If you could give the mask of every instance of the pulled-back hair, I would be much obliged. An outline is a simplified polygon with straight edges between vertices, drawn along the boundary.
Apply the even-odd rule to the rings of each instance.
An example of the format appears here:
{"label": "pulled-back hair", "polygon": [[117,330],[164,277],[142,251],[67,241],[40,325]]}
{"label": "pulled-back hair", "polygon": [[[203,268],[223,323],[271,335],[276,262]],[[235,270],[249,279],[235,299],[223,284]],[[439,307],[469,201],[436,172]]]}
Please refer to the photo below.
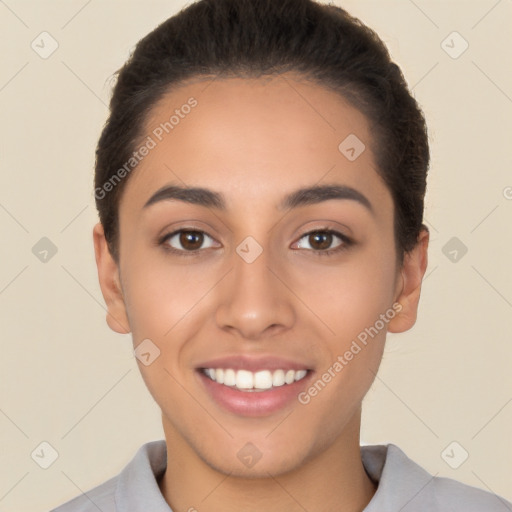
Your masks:
{"label": "pulled-back hair", "polygon": [[398,66],[392,62],[385,45],[375,33],[340,7],[319,4],[311,0],[199,0],[164,22],[140,41],[127,62],[117,73],[117,80],[110,103],[110,114],[99,140],[96,152],[95,184],[97,208],[113,258],[118,259],[119,220],[118,215],[120,197],[129,176],[110,187],[107,194],[104,187],[129,160],[142,136],[150,111],[165,93],[191,79],[209,76],[255,78],[293,72],[320,85],[336,91],[368,118],[373,139],[371,143],[379,174],[389,189],[394,201],[394,219],[395,241],[400,261],[415,246],[422,224],[429,156],[428,136],[423,113],[409,91],[405,80]]}

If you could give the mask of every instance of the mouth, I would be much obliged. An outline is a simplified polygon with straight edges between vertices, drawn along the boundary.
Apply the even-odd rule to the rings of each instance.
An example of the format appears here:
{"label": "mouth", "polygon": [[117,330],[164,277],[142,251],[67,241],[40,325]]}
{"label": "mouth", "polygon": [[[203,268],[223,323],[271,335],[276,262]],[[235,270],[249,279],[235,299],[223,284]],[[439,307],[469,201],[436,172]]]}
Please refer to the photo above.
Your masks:
{"label": "mouth", "polygon": [[283,360],[270,358],[254,359],[243,357],[233,357],[204,363],[196,368],[196,374],[200,382],[210,399],[220,408],[238,416],[259,417],[269,416],[288,407],[298,405],[298,396],[308,385],[315,371],[302,364],[287,362]]}
{"label": "mouth", "polygon": [[215,382],[242,392],[261,392],[280,387],[289,385],[304,379],[308,373],[307,369],[294,370],[292,369],[286,370],[282,369],[270,370],[262,370],[255,372],[248,370],[241,369],[237,370],[230,368],[203,368],[200,369],[205,376]]}

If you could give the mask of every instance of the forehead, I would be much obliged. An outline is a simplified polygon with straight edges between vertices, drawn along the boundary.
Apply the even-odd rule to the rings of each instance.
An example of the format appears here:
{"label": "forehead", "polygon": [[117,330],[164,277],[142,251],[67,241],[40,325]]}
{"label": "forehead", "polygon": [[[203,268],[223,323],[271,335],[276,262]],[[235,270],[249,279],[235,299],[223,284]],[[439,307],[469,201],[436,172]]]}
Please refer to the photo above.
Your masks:
{"label": "forehead", "polygon": [[346,102],[342,96],[321,86],[289,74],[268,78],[249,79],[237,78],[206,78],[189,82],[165,94],[152,109],[146,120],[142,142],[151,147],[140,161],[123,195],[140,208],[152,192],[170,183],[222,190],[229,204],[239,198],[240,202],[263,201],[278,202],[279,197],[298,188],[327,181],[356,187],[378,200],[389,199],[387,190],[376,170],[370,126],[365,116]]}

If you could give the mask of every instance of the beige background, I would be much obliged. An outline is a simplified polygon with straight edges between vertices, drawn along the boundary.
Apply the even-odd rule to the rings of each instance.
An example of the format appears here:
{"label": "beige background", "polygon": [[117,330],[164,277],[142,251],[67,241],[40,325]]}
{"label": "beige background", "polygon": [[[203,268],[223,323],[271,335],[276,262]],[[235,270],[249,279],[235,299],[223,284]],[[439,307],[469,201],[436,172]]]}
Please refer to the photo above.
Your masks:
{"label": "beige background", "polygon": [[[0,0],[0,28],[3,62],[0,70],[1,144],[0,219],[1,230],[0,307],[2,337],[0,412],[1,455],[0,480],[0,511],[44,512],[118,473],[142,443],[163,437],[158,409],[144,386],[133,357],[130,338],[108,331],[93,255],[91,230],[96,218],[92,188],[93,151],[107,112],[110,74],[119,67],[140,38],[184,5],[184,1],[46,0]],[[433,234],[418,323],[409,333],[390,336],[380,373],[365,402],[363,443],[395,443],[433,474],[451,477],[512,499],[512,274],[509,267],[512,260],[512,75],[510,65],[512,42],[512,1],[350,0],[338,2],[379,32],[403,70],[427,116],[433,154],[425,216]],[[51,444],[60,456],[48,469],[43,469],[30,457],[43,440]],[[49,32],[60,46],[45,60],[30,47],[43,30]],[[447,54],[440,43],[455,30],[470,44],[456,60]],[[31,249],[44,236],[57,246],[57,253],[44,264]],[[452,469],[440,455],[453,440],[460,444],[450,451],[452,466],[466,449],[470,457],[457,469]],[[453,263],[452,236],[469,249]],[[447,39],[452,53],[462,49],[462,39]]]}

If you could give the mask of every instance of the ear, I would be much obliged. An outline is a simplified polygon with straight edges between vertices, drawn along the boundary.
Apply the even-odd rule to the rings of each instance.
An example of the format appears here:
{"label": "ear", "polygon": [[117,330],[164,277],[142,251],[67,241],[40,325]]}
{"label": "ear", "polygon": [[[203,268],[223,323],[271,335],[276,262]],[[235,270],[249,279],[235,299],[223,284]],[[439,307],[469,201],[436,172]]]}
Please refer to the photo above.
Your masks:
{"label": "ear", "polygon": [[93,234],[94,247],[99,281],[102,293],[107,306],[107,311],[106,320],[109,327],[114,331],[121,334],[126,334],[130,332],[128,318],[126,312],[125,304],[120,282],[118,265],[113,258],[110,252],[105,236],[103,227],[101,223],[97,223],[94,227]]}
{"label": "ear", "polygon": [[403,332],[409,330],[416,323],[418,305],[419,301],[422,281],[427,267],[428,259],[427,251],[428,253],[429,232],[425,225],[423,226],[418,237],[415,247],[409,252],[404,255],[404,260],[401,270],[401,277],[402,285],[395,301],[401,304],[402,308],[398,314],[388,322],[388,331],[394,333]]}

